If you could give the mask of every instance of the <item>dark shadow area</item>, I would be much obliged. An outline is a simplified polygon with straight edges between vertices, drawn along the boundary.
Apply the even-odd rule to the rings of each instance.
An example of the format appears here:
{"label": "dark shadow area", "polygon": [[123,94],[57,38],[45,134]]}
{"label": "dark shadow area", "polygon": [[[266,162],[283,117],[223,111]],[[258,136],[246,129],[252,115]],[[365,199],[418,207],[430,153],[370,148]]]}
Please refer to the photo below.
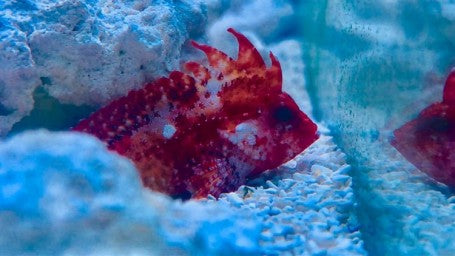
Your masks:
{"label": "dark shadow area", "polygon": [[77,106],[70,104],[63,104],[56,99],[49,95],[47,91],[40,85],[34,92],[33,96],[34,100],[34,107],[30,114],[14,125],[9,135],[13,135],[20,132],[27,130],[43,128],[53,131],[61,131],[68,130],[75,125],[82,119],[87,117],[97,109],[91,106]]}

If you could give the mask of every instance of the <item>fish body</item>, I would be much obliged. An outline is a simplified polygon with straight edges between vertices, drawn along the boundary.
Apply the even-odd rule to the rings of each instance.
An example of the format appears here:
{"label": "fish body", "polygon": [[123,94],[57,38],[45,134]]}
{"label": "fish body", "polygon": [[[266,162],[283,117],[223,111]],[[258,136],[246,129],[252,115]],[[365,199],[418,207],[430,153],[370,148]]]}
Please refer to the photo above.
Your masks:
{"label": "fish body", "polygon": [[298,107],[292,98],[282,90],[282,75],[279,61],[270,52],[271,66],[267,67],[262,57],[246,37],[232,29],[228,29],[239,42],[238,58],[234,60],[224,53],[212,47],[192,42],[193,46],[206,53],[208,66],[195,62],[188,62],[183,65],[183,72],[173,71],[169,75],[147,84],[141,89],[132,91],[125,96],[115,100],[75,126],[72,130],[93,134],[108,145],[108,148],[132,160],[139,171],[144,185],[154,190],[178,197],[197,198],[205,197],[210,194],[217,197],[221,193],[235,190],[247,180],[269,169],[275,168],[299,154],[318,138],[317,127]]}
{"label": "fish body", "polygon": [[391,143],[406,159],[418,168],[436,180],[450,186],[455,186],[455,71],[451,71],[445,83],[443,94],[443,100],[433,104],[421,111],[417,118],[408,122],[398,129],[394,131],[394,138]]}

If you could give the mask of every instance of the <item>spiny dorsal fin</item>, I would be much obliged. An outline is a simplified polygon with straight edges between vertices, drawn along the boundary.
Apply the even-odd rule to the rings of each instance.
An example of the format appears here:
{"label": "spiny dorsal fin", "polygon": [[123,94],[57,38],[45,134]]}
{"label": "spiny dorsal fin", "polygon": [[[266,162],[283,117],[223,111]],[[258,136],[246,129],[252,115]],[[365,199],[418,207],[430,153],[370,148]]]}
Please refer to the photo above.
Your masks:
{"label": "spiny dorsal fin", "polygon": [[206,45],[198,44],[197,42],[193,41],[192,40],[192,45],[196,48],[204,52],[206,55],[210,65],[211,66],[224,74],[227,74],[231,73],[233,64],[234,61],[228,55],[221,51],[213,47]]}
{"label": "spiny dorsal fin", "polygon": [[200,83],[206,83],[210,78],[210,73],[208,69],[201,64],[193,61],[189,61],[191,62],[188,62],[183,65],[184,71],[190,75],[191,75],[197,80],[202,82]]}
{"label": "spiny dorsal fin", "polygon": [[240,68],[254,68],[265,69],[265,64],[263,58],[254,46],[244,35],[239,33],[232,28],[229,28],[227,31],[234,35],[238,42],[239,46],[237,62]]}
{"label": "spiny dorsal fin", "polygon": [[267,71],[266,76],[270,86],[272,90],[277,91],[282,91],[282,71],[280,63],[276,57],[274,56],[272,52],[270,52],[269,57],[270,55],[271,62],[271,66]]}

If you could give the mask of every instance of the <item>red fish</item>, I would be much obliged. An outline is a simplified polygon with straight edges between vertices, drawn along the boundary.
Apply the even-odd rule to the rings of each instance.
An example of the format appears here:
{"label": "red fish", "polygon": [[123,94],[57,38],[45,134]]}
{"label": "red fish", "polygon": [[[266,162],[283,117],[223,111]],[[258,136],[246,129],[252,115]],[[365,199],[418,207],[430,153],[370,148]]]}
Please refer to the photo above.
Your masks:
{"label": "red fish", "polygon": [[407,123],[393,132],[395,136],[391,143],[404,157],[418,168],[436,180],[450,186],[455,186],[455,71],[452,71],[447,78],[444,89],[442,102],[434,103],[422,111],[417,118]]}
{"label": "red fish", "polygon": [[78,124],[73,130],[93,134],[106,143],[110,149],[131,159],[139,170],[144,185],[154,190],[178,197],[195,198],[205,197],[210,194],[217,197],[220,193],[234,191],[249,178],[276,167],[293,158],[314,142],[318,138],[317,127],[298,107],[292,98],[282,91],[282,74],[280,64],[274,55],[270,52],[271,66],[267,67],[260,54],[245,36],[232,29],[228,29],[238,39],[239,47],[237,61],[213,47],[192,42],[193,46],[206,54],[208,61],[208,67],[196,62],[188,62],[183,65],[184,72],[176,71],[171,72],[168,78],[161,78],[146,85],[142,89],[129,92],[127,96],[115,100]]}

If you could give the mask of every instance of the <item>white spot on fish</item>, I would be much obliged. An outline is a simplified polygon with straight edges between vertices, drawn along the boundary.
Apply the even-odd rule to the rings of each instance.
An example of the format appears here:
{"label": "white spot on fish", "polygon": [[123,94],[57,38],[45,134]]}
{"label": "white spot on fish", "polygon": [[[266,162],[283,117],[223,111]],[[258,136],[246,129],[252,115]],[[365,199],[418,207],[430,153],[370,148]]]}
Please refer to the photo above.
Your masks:
{"label": "white spot on fish", "polygon": [[246,142],[248,145],[252,146],[256,144],[257,127],[253,124],[251,123],[246,122],[238,124],[235,129],[235,133],[227,134],[223,135],[233,143],[238,145],[242,143],[242,142]]}
{"label": "white spot on fish", "polygon": [[221,89],[222,85],[219,81],[216,81],[212,79],[210,80],[209,80],[206,86],[207,86],[207,90],[209,93],[214,95],[218,93]]}
{"label": "white spot on fish", "polygon": [[176,130],[176,129],[173,125],[169,124],[165,124],[163,128],[163,132],[162,133],[165,138],[168,139],[173,138],[171,137],[175,134]]}

